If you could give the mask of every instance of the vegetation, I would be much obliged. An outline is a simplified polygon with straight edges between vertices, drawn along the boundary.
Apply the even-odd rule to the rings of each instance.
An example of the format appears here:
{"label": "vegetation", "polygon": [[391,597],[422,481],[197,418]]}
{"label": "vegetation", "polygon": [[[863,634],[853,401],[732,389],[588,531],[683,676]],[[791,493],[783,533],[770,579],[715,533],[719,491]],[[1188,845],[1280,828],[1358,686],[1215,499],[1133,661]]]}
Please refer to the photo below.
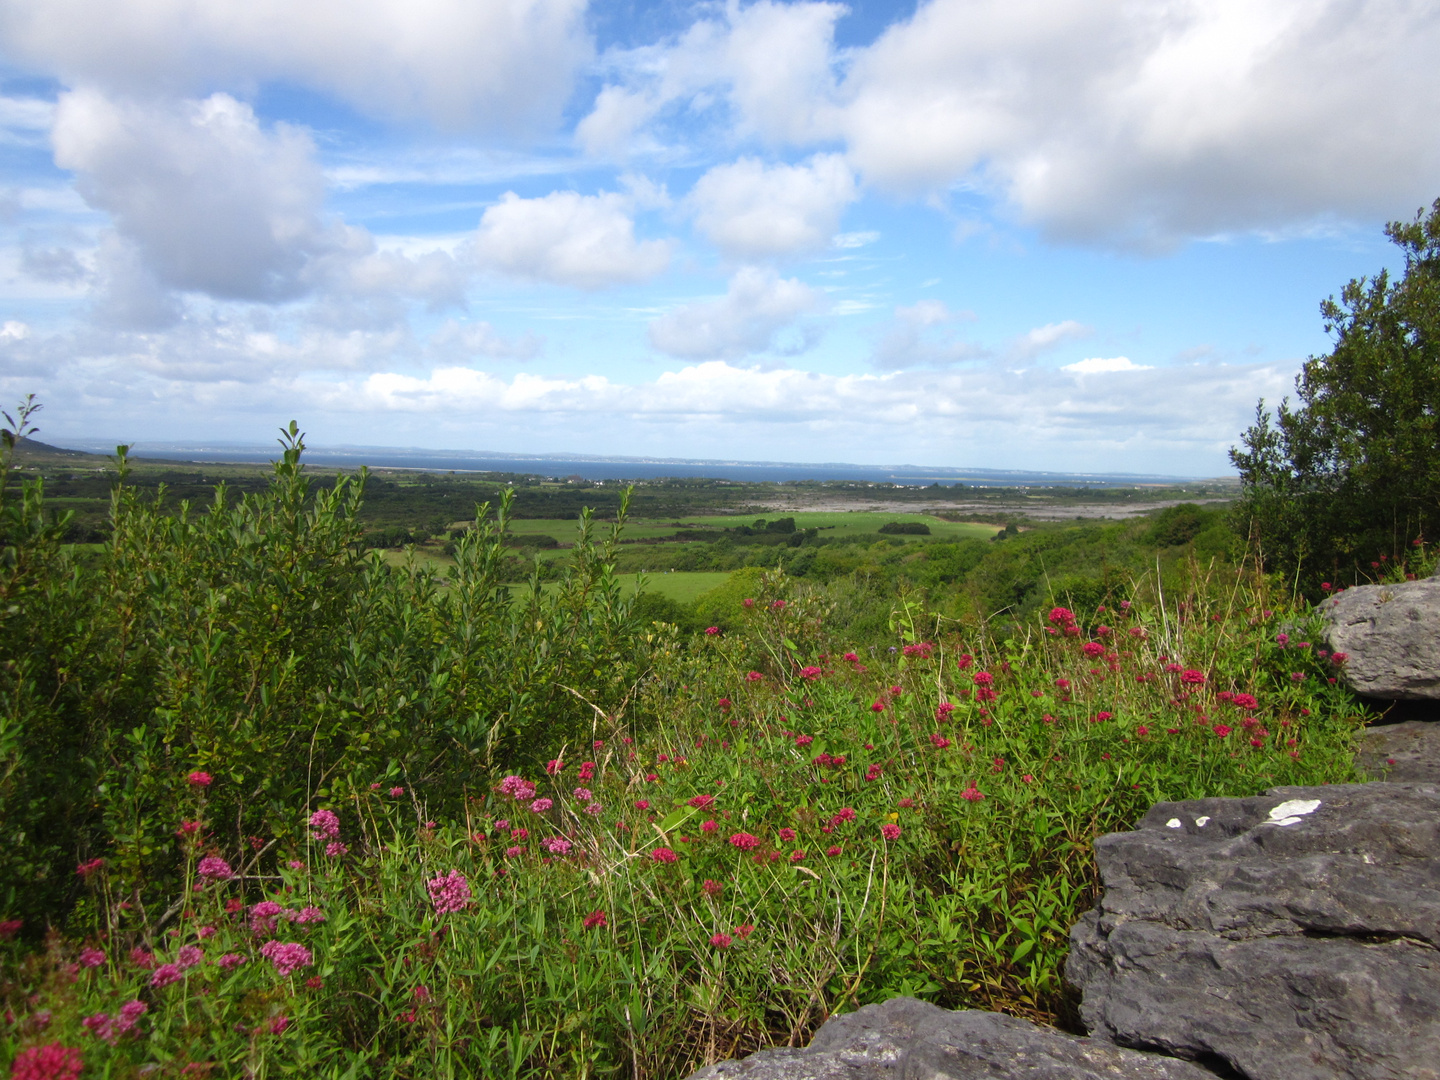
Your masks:
{"label": "vegetation", "polygon": [[1437,199],[1429,214],[1388,225],[1386,234],[1403,252],[1406,270],[1397,282],[1383,270],[1373,278],[1352,280],[1339,297],[1325,300],[1320,310],[1336,345],[1328,355],[1309,358],[1297,380],[1297,407],[1283,401],[1272,419],[1261,401],[1254,424],[1231,456],[1245,487],[1237,512],[1238,525],[1256,540],[1273,568],[1297,580],[1313,599],[1323,591],[1323,582],[1351,584],[1382,561],[1403,558],[1440,528],[1440,203]]}
{"label": "vegetation", "polygon": [[822,525],[746,526],[781,544],[697,543],[762,556],[664,621],[616,574],[630,498],[621,492],[602,538],[586,513],[563,560],[532,560],[528,586],[507,581],[515,495],[476,511],[444,564],[367,550],[362,511],[368,476],[312,486],[292,424],[267,487],[235,496],[223,485],[204,509],[134,489],[123,453],[102,544],[86,553],[64,543],[71,521],[48,513],[41,479],[11,483],[11,437],[0,465],[0,680],[1,990],[0,1057],[82,1063],[87,1075],[670,1077],[765,1044],[803,1043],[828,1014],[901,993],[1066,1023],[1073,1006],[1059,977],[1070,923],[1094,900],[1093,837],[1129,825],[1153,801],[1349,779],[1357,713],[1314,635],[1314,618],[1244,560],[1217,511],[1182,505],[1146,521],[1011,533],[1004,541],[888,536],[822,544]]}

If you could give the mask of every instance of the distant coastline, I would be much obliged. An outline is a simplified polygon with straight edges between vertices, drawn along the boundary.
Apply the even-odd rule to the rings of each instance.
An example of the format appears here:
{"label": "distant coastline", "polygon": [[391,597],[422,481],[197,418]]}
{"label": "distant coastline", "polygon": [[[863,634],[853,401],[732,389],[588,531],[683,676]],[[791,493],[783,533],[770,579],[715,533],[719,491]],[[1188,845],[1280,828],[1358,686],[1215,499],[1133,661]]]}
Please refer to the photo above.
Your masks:
{"label": "distant coastline", "polygon": [[[904,464],[882,466],[832,462],[814,463],[560,454],[515,454],[498,452],[339,445],[307,447],[306,459],[310,464],[346,468],[368,467],[439,472],[510,472],[560,477],[577,476],[589,481],[672,478],[706,478],[744,482],[845,481],[926,486],[931,484],[1008,487],[1126,487],[1191,483],[1203,479],[1223,482],[1227,479],[1132,473],[1070,473],[1046,471],[950,468]],[[131,453],[142,458],[214,463],[263,463],[276,457],[276,449],[255,444],[179,442],[136,442]],[[69,439],[68,448],[101,453],[113,452],[114,443]]]}

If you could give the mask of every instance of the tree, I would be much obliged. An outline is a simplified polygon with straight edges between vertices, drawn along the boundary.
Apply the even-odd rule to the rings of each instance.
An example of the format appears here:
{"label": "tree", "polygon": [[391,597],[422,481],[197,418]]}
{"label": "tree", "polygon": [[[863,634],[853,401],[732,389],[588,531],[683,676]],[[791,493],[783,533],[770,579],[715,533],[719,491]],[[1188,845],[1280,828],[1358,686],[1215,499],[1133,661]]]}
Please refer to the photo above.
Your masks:
{"label": "tree", "polygon": [[1308,358],[1296,380],[1297,406],[1284,399],[1272,418],[1263,400],[1257,405],[1256,420],[1229,455],[1242,480],[1243,496],[1235,511],[1235,525],[1258,545],[1268,567],[1294,577],[1313,596],[1321,580],[1352,581],[1373,561],[1405,555],[1417,539],[1432,539],[1440,529],[1440,202],[1437,198],[1427,215],[1423,208],[1412,223],[1391,222],[1384,231],[1404,254],[1404,273],[1394,282],[1384,269],[1372,278],[1352,279],[1337,300],[1332,296],[1320,305],[1326,331],[1335,339],[1330,354]]}

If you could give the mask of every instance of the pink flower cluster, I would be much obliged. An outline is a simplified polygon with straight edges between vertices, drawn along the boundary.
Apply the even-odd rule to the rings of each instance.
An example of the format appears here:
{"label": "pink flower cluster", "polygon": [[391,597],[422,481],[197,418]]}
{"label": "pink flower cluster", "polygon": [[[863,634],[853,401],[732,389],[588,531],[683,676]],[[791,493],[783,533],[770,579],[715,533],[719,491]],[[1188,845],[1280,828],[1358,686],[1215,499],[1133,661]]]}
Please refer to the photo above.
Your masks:
{"label": "pink flower cluster", "polygon": [[147,1012],[147,1005],[136,998],[122,1005],[117,1015],[113,1017],[102,1012],[82,1019],[82,1025],[98,1038],[107,1043],[112,1044],[120,1037],[130,1032],[135,1026],[139,1018]]}
{"label": "pink flower cluster", "polygon": [[84,1066],[83,1055],[80,1049],[67,1047],[57,1041],[47,1044],[25,1048],[16,1055],[11,1068],[11,1080],[78,1080]]}
{"label": "pink flower cluster", "polygon": [[333,811],[321,809],[313,813],[308,821],[314,831],[312,835],[317,840],[337,840],[340,834],[340,824],[337,816]]}
{"label": "pink flower cluster", "polygon": [[570,841],[564,838],[558,837],[551,837],[541,841],[541,846],[553,854],[563,856],[568,854],[571,849],[572,845]]}
{"label": "pink flower cluster", "polygon": [[446,874],[427,881],[427,888],[437,914],[442,915],[460,911],[469,906],[472,898],[467,879],[457,870],[452,869]]}
{"label": "pink flower cluster", "polygon": [[729,843],[739,850],[746,851],[751,850],[760,845],[759,837],[743,832],[738,832],[729,837]]}
{"label": "pink flower cluster", "polygon": [[[534,798],[536,791],[535,784],[516,775],[511,775],[504,778],[499,785],[499,791],[503,794],[510,796],[518,801],[527,802]],[[562,767],[558,761],[550,764]]]}
{"label": "pink flower cluster", "polygon": [[301,968],[311,966],[313,962],[313,957],[309,949],[297,943],[284,943],[276,940],[264,943],[260,950],[261,955],[270,960],[279,976],[285,978]]}
{"label": "pink flower cluster", "polygon": [[219,881],[228,879],[234,876],[231,868],[227,861],[221,857],[212,855],[201,859],[197,867],[197,872],[201,878]]}

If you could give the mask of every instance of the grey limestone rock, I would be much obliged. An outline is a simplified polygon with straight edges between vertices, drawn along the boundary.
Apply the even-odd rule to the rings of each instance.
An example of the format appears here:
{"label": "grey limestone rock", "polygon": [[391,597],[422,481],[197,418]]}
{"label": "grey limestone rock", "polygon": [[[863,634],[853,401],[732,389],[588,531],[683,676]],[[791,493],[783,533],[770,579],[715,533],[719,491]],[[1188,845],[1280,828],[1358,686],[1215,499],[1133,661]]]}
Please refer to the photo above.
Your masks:
{"label": "grey limestone rock", "polygon": [[1376,725],[1367,728],[1362,737],[1356,763],[1364,775],[1372,779],[1396,782],[1440,782],[1440,722],[1412,720],[1399,723]]}
{"label": "grey limestone rock", "polygon": [[1095,846],[1105,890],[1099,905],[1073,928],[1067,976],[1083,992],[1082,1018],[1092,1035],[1123,1045],[1191,1058],[1222,1074],[1254,1080],[1333,1080],[1337,1078],[1440,1080],[1440,784],[1374,784],[1274,789],[1265,796],[1157,804],[1134,832],[1103,836]]}
{"label": "grey limestone rock", "polygon": [[1392,585],[1373,585],[1351,588],[1324,602],[1325,632],[1330,649],[1348,655],[1342,672],[1354,691],[1371,697],[1394,700],[1440,699],[1440,577]]}
{"label": "grey limestone rock", "polygon": [[1178,1080],[1215,1080],[1214,1074],[1189,1062],[1166,1056],[1141,1053],[1092,1039],[1079,1038],[1000,1014],[975,1011],[951,1012],[906,996],[832,1018],[818,1031],[807,1050],[770,1050],[703,1068],[692,1080],[937,1080]]}

